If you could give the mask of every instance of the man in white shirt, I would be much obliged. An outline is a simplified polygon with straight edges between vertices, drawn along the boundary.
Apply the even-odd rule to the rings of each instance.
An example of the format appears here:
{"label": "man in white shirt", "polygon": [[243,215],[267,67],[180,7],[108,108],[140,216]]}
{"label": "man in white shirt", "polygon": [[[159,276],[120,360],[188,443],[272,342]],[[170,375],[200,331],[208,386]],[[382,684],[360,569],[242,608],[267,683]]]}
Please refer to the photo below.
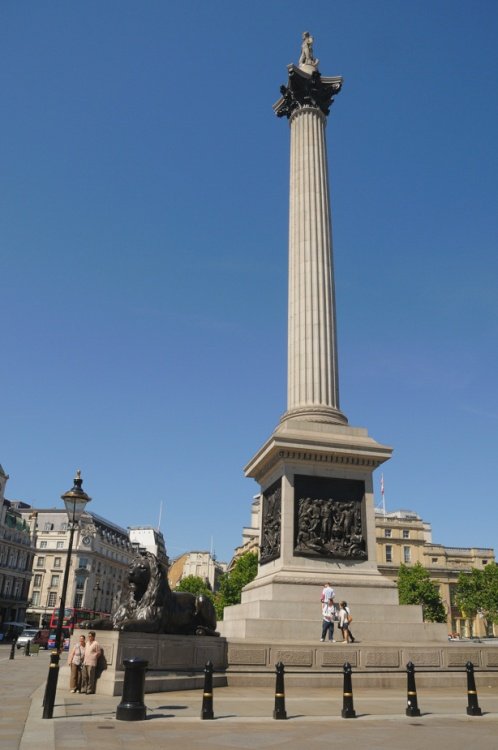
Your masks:
{"label": "man in white shirt", "polygon": [[328,599],[330,600],[322,605],[322,630],[321,641],[324,642],[328,631],[329,635],[329,642],[335,642],[333,638],[334,632],[334,622],[336,618],[336,606],[334,603],[333,599]]}
{"label": "man in white shirt", "polygon": [[324,586],[321,596],[321,602],[324,603],[328,603],[330,599],[334,599],[335,597],[335,592],[331,586],[331,584],[327,582]]}

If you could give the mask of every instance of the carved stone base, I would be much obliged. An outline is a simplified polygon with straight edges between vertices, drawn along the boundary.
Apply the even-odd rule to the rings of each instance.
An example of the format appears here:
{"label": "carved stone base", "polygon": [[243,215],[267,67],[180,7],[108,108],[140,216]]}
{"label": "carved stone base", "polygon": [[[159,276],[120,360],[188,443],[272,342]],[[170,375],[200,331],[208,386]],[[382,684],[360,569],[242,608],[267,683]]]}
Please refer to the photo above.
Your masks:
{"label": "carved stone base", "polygon": [[[124,672],[123,660],[133,658],[148,660],[148,671],[146,675],[145,692],[158,692],[185,689],[201,688],[204,680],[203,669],[207,661],[211,661],[215,670],[224,670],[227,665],[227,644],[224,638],[205,636],[176,636],[96,630],[96,639],[103,650],[105,667],[98,678],[96,692],[105,695],[122,695]],[[66,684],[69,690],[69,667],[65,666],[60,670],[60,686]],[[75,629],[71,642],[70,648],[77,642],[80,634],[87,635],[88,631]],[[222,675],[213,675],[215,686],[222,686],[226,684],[226,678]]]}
{"label": "carved stone base", "polygon": [[[274,639],[265,642],[247,640],[242,641],[230,639],[228,643],[228,662],[227,678],[229,686],[271,686],[275,683],[274,666],[281,660],[287,671],[285,678],[286,687],[335,687],[339,689],[343,686],[343,667],[345,662],[349,662],[353,669],[353,682],[355,687],[397,688],[402,692],[406,686],[406,664],[411,661],[418,671],[416,677],[418,687],[459,687],[464,694],[466,683],[465,664],[471,660],[477,670],[487,668],[498,662],[498,644],[478,643],[466,645],[455,642],[439,643],[435,642],[417,643],[399,642],[395,644],[365,641],[360,644],[322,643],[306,641],[291,643]],[[498,671],[483,673],[480,677],[481,685],[498,686]]]}

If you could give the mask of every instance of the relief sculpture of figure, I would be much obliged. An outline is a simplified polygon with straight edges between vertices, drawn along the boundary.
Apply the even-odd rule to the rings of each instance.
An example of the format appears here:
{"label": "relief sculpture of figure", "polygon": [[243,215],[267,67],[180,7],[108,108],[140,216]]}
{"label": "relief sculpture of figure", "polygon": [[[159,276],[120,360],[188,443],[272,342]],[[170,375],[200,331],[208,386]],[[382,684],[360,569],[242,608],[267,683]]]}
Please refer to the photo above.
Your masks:
{"label": "relief sculpture of figure", "polygon": [[302,36],[301,54],[298,62],[299,66],[304,66],[302,65],[310,66],[316,69],[318,66],[319,60],[313,57],[313,38],[309,32],[305,31]]}

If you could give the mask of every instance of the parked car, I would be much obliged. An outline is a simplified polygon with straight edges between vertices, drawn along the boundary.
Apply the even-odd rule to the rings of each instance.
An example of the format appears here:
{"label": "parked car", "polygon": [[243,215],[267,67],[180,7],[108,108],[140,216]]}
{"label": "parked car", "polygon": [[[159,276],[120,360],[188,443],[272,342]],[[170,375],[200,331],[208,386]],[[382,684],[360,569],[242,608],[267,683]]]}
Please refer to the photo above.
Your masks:
{"label": "parked car", "polygon": [[[63,628],[63,648],[65,651],[69,650],[70,636],[69,629]],[[51,629],[48,639],[48,646],[47,644],[48,649],[54,649],[55,645],[56,631]]]}
{"label": "parked car", "polygon": [[17,639],[16,645],[17,649],[25,647],[28,642],[39,645],[41,648],[48,649],[49,631],[47,630],[39,630],[35,628],[26,628]]}

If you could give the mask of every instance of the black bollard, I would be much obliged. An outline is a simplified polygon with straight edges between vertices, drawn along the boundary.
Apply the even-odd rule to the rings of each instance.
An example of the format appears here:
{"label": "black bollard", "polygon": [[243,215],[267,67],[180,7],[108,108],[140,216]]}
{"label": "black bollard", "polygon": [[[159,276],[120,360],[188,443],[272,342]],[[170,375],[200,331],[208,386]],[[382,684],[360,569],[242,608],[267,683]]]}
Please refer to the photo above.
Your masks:
{"label": "black bollard", "polygon": [[42,719],[52,719],[57,687],[59,671],[59,664],[60,656],[56,649],[51,655],[49,669],[43,703],[43,710]]}
{"label": "black bollard", "polygon": [[126,670],[125,671],[122,697],[121,702],[118,706],[116,712],[116,719],[124,721],[140,721],[146,719],[146,707],[144,703],[145,674],[148,665],[148,661],[136,658],[122,660]]}
{"label": "black bollard", "polygon": [[25,651],[24,649],[25,656],[30,656],[30,640],[28,639],[25,646]]}
{"label": "black bollard", "polygon": [[407,702],[406,715],[410,717],[415,717],[422,716],[418,706],[415,677],[415,666],[411,661],[406,665],[407,677]]}
{"label": "black bollard", "polygon": [[201,715],[201,720],[210,720],[214,719],[213,706],[213,665],[211,661],[208,661],[205,666],[204,673],[204,680],[203,697]]}
{"label": "black bollard", "polygon": [[346,662],[344,666],[343,708],[341,714],[342,718],[356,718],[353,702],[352,681],[352,668],[350,663]]}
{"label": "black bollard", "polygon": [[482,712],[478,704],[478,698],[476,688],[473,663],[469,661],[466,663],[467,679],[467,683],[468,703],[466,713],[471,716],[482,716]]}
{"label": "black bollard", "polygon": [[16,643],[16,639],[14,638],[12,642],[9,658],[9,660],[14,660],[15,656]]}
{"label": "black bollard", "polygon": [[276,677],[275,700],[273,715],[273,718],[279,720],[285,720],[287,717],[285,706],[284,670],[284,664],[280,661],[276,666]]}

